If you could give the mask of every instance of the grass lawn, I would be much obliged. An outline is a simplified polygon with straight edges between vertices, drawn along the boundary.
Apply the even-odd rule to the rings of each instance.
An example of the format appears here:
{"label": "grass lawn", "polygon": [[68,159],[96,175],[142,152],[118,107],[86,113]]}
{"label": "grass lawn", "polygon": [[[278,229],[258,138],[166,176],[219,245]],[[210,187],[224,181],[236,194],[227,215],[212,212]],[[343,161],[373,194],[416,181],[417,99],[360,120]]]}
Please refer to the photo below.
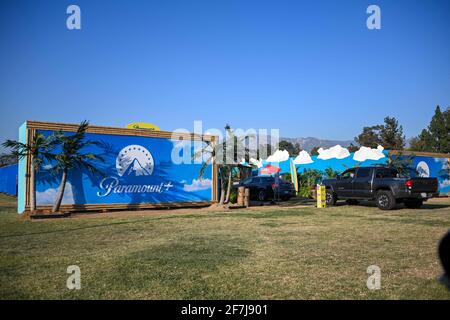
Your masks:
{"label": "grass lawn", "polygon": [[[5,299],[225,299],[450,299],[450,293],[435,280],[442,272],[437,256],[437,242],[450,227],[450,203],[449,199],[435,200],[418,211],[405,209],[386,212],[370,206],[340,206],[321,209],[310,207],[267,207],[245,211],[209,212],[192,209],[190,213],[176,214],[160,211],[134,216],[104,216],[86,219],[72,218],[37,221],[22,220],[16,215],[13,198],[0,196],[0,298]],[[66,288],[67,270],[68,265],[78,265],[81,269],[82,289],[70,291]],[[366,289],[367,269],[371,264],[381,267],[381,289],[374,291]]]}

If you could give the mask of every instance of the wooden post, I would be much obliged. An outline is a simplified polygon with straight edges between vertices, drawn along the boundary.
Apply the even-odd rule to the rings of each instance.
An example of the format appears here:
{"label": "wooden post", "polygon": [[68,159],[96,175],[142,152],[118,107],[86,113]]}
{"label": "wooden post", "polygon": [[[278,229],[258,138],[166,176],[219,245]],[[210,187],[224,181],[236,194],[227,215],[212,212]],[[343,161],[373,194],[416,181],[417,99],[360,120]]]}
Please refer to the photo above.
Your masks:
{"label": "wooden post", "polygon": [[243,206],[244,204],[245,188],[241,186],[241,187],[238,188],[237,203],[238,206]]}
{"label": "wooden post", "polygon": [[249,188],[245,188],[245,192],[244,203],[245,207],[249,208],[247,207],[251,206],[249,205],[250,201],[250,190]]}

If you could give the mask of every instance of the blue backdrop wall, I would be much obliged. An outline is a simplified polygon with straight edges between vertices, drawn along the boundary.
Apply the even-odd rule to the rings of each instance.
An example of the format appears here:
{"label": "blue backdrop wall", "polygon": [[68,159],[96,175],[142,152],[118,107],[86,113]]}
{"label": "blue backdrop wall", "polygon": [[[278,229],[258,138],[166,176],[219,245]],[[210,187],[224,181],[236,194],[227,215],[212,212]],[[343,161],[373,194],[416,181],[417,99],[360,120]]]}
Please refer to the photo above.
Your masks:
{"label": "blue backdrop wall", "polygon": [[[85,139],[97,142],[93,145],[90,145],[83,149],[83,153],[92,153],[102,157],[104,162],[90,160],[90,164],[96,168],[98,172],[91,172],[85,168],[77,168],[69,171],[64,197],[62,203],[67,205],[104,204],[166,203],[208,201],[212,201],[212,165],[207,166],[202,179],[198,179],[202,163],[187,163],[175,164],[172,160],[172,152],[175,144],[180,142],[165,138],[88,133]],[[37,174],[36,183],[36,195],[37,205],[50,205],[54,203],[62,175],[51,172],[55,163],[46,163]],[[50,135],[53,131],[37,130],[45,135]],[[179,153],[186,152],[186,149],[180,148]]]}
{"label": "blue backdrop wall", "polygon": [[[427,177],[437,177],[439,184],[439,193],[443,195],[450,193],[450,179],[449,174],[450,170],[449,165],[449,158],[415,155],[413,159],[412,167],[416,169],[417,175]],[[370,166],[382,164],[387,161],[389,152],[387,149],[383,151],[386,157],[379,160],[368,160],[361,162],[353,160],[354,153],[343,159],[336,159],[336,158],[325,160],[318,159],[316,155],[311,157],[313,163],[309,164],[296,165],[297,172],[301,173],[307,169],[311,169],[318,170],[323,172],[326,168],[331,168],[336,171],[341,172],[356,165],[365,166]],[[281,170],[280,174],[290,173],[290,161],[295,159],[291,157],[289,160],[272,164],[279,166]],[[263,161],[263,167],[268,163]]]}
{"label": "blue backdrop wall", "polygon": [[18,169],[18,165],[16,164],[0,168],[0,193],[5,193],[10,195],[17,196],[17,185]]}

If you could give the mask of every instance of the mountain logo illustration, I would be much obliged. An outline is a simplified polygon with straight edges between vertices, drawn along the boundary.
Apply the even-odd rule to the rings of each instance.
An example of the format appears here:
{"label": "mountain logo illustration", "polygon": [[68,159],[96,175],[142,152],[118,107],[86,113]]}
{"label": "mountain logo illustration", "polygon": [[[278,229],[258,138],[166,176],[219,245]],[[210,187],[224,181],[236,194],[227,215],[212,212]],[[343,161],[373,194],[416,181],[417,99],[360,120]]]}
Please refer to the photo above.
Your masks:
{"label": "mountain logo illustration", "polygon": [[154,162],[152,154],[144,147],[139,145],[129,145],[122,149],[119,153],[116,160],[116,168],[119,176],[150,176],[153,172],[154,166]]}

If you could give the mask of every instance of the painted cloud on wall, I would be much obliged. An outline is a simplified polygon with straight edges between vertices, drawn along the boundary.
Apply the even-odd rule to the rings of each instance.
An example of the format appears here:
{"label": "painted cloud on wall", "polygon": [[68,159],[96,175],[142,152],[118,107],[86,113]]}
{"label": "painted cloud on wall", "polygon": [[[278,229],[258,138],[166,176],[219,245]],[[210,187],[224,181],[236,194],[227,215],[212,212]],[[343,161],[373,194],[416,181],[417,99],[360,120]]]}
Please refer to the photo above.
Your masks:
{"label": "painted cloud on wall", "polygon": [[367,147],[362,146],[359,150],[355,152],[353,159],[356,161],[358,161],[362,162],[368,160],[378,160],[385,157],[384,153],[383,152],[384,148],[383,147],[379,145],[376,149],[374,149]]}
{"label": "painted cloud on wall", "polygon": [[[57,188],[50,188],[46,190],[41,192],[36,192],[36,201],[38,205],[47,205],[54,204],[58,192]],[[67,204],[74,204],[75,202],[73,196],[72,185],[68,182],[66,182],[66,184],[64,194],[62,201],[62,204],[66,205]]]}
{"label": "painted cloud on wall", "polygon": [[212,183],[211,179],[193,179],[192,182],[192,184],[185,184],[183,188],[185,192],[193,192],[197,191],[210,189],[212,187]]}
{"label": "painted cloud on wall", "polygon": [[339,145],[334,146],[328,149],[319,148],[318,153],[319,153],[318,158],[319,159],[323,160],[327,160],[335,158],[338,159],[342,159],[346,158],[350,156],[350,152],[345,148]]}
{"label": "painted cloud on wall", "polygon": [[299,154],[294,160],[294,164],[298,165],[305,164],[310,164],[314,162],[311,157],[307,151],[302,150]]}
{"label": "painted cloud on wall", "polygon": [[289,159],[289,155],[288,151],[284,150],[276,150],[274,154],[268,157],[266,161],[269,162],[281,162],[286,161]]}

